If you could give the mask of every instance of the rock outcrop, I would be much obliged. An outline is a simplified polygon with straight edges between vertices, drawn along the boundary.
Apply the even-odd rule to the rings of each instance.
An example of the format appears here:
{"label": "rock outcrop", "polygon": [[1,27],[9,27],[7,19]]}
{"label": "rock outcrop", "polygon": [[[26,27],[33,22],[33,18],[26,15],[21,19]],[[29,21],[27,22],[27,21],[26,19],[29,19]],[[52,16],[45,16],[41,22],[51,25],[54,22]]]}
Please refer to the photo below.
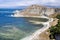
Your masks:
{"label": "rock outcrop", "polygon": [[20,15],[29,16],[39,16],[43,15],[48,16],[55,13],[55,9],[53,8],[46,7],[44,6],[36,5],[32,5],[30,6],[24,10],[21,11],[16,13],[16,15]]}

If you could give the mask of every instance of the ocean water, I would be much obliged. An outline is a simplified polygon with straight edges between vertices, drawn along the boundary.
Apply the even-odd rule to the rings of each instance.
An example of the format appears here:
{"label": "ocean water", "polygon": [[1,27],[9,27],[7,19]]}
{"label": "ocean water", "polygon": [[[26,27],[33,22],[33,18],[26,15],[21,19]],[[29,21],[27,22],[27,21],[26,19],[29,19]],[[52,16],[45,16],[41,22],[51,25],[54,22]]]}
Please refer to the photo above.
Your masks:
{"label": "ocean water", "polygon": [[[13,15],[14,13],[13,12],[18,9],[0,9],[0,40],[19,40],[25,37],[30,35],[36,31],[37,30],[43,27],[43,25],[41,24],[34,24],[28,21],[30,20],[28,20],[29,18],[28,19],[23,17],[8,17],[8,15]],[[17,10],[21,10],[23,9],[19,9]],[[34,20],[35,20],[35,19],[34,18]]]}

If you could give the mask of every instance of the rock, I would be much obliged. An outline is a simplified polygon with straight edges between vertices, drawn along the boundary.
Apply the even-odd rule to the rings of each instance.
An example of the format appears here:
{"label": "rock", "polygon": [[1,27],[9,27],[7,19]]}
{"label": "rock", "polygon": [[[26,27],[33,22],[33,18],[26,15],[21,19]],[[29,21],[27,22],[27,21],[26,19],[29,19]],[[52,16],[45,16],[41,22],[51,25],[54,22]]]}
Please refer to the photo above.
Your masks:
{"label": "rock", "polygon": [[46,7],[44,6],[36,5],[32,5],[30,6],[24,10],[21,11],[16,13],[16,15],[20,15],[27,16],[42,16],[40,15],[48,16],[55,13],[55,9],[53,8]]}

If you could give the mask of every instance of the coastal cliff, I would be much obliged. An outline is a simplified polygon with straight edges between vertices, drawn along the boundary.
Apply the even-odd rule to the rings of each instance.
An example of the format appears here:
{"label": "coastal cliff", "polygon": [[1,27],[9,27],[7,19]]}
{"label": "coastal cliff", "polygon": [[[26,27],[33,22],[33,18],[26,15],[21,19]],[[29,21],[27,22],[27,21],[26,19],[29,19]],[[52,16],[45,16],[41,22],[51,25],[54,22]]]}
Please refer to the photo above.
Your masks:
{"label": "coastal cliff", "polygon": [[52,14],[55,14],[55,9],[54,8],[50,8],[45,6],[36,5],[32,5],[27,8],[21,11],[17,12],[16,12],[14,16],[22,16],[20,15],[27,16],[40,16],[45,15],[43,16],[48,16]]}
{"label": "coastal cliff", "polygon": [[[40,5],[31,5],[31,6],[29,6],[29,7],[21,11],[16,12],[15,16],[19,17],[22,15],[23,16],[26,17],[27,16],[27,17],[33,17],[33,16],[36,16],[37,17],[37,16],[47,16],[47,17],[52,17],[57,15],[57,13],[60,13],[60,9],[57,8],[49,8],[50,7],[40,6]],[[43,40],[49,40],[49,36],[50,34],[47,33],[46,35],[46,33],[47,31],[44,30],[43,34],[41,33],[41,35],[39,34],[40,35],[39,38],[40,38],[40,40],[43,39]],[[46,30],[49,28],[49,26],[47,26],[48,28]],[[59,11],[58,10],[59,10]],[[55,14],[55,15],[54,15]],[[54,22],[53,22],[54,23]],[[46,27],[45,27],[46,28]],[[35,37],[34,38],[35,38]],[[44,39],[43,38],[44,38]]]}

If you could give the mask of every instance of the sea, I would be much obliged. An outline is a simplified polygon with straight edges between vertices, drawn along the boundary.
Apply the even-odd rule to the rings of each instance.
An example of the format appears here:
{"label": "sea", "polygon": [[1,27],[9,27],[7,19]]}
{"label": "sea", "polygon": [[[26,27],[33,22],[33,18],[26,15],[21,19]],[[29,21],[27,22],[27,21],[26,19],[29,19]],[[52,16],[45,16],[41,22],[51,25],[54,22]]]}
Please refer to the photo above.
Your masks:
{"label": "sea", "polygon": [[24,17],[10,17],[12,16],[9,17],[8,15],[12,15],[16,13],[13,13],[17,10],[21,11],[22,10],[24,9],[2,9],[1,7],[0,12],[0,40],[19,40],[31,35],[37,30],[43,27],[42,23],[41,25],[39,24],[34,24],[28,21],[30,20],[28,20],[29,18],[28,19]]}

